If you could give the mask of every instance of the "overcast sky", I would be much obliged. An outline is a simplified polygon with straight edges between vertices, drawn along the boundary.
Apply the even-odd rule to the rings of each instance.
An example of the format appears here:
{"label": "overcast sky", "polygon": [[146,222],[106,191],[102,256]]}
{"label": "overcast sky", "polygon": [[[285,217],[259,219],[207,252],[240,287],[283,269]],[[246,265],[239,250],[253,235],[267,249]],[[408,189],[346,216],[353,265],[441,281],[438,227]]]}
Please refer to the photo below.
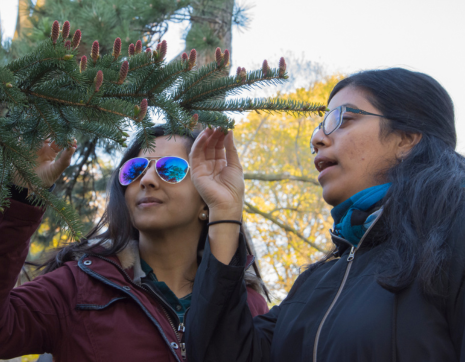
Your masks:
{"label": "overcast sky", "polygon": [[[284,1],[270,0],[239,1],[239,4],[252,4],[249,14],[252,19],[247,30],[233,30],[233,66],[241,65],[249,69],[267,59],[270,64],[277,64],[280,56],[291,52],[310,61],[322,63],[327,72],[342,72],[348,74],[359,70],[384,68],[398,66],[427,73],[437,79],[446,89],[454,101],[456,112],[456,123],[459,141],[458,151],[465,153],[465,1],[461,0],[291,0]],[[12,36],[14,29],[17,11],[17,0],[0,0],[0,10],[5,36]],[[171,25],[166,38],[169,45],[169,55],[174,56],[184,48],[181,37],[186,25]]]}

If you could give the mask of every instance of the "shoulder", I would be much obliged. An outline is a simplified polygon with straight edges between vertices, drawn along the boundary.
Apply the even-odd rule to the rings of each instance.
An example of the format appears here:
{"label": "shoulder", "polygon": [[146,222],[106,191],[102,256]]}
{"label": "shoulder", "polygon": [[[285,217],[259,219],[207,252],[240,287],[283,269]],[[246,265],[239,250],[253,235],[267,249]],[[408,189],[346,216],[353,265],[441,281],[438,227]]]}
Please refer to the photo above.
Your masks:
{"label": "shoulder", "polygon": [[257,316],[258,315],[267,313],[269,310],[268,306],[264,297],[259,293],[250,287],[247,287],[247,300],[249,308],[253,317]]}

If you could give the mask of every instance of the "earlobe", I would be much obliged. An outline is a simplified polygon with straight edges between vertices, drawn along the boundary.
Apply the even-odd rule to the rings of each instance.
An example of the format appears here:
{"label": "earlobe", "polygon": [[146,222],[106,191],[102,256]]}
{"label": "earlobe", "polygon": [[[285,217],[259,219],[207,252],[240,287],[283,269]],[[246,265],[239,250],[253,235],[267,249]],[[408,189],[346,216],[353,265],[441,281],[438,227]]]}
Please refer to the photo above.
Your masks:
{"label": "earlobe", "polygon": [[420,142],[422,138],[422,134],[420,133],[402,133],[400,141],[398,145],[399,147],[399,152],[400,156],[399,158],[403,160],[410,152],[412,148],[418,144]]}

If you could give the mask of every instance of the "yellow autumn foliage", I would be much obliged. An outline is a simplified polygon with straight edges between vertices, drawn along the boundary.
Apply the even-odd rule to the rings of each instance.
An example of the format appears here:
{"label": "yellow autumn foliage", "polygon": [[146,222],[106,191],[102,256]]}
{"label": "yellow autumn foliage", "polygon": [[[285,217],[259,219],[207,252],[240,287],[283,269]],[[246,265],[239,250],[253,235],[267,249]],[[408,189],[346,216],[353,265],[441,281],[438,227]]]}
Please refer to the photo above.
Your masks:
{"label": "yellow autumn foliage", "polygon": [[[246,190],[244,219],[258,255],[262,276],[275,297],[280,300],[287,294],[303,266],[313,262],[322,256],[324,251],[330,250],[328,231],[332,224],[330,209],[322,198],[322,191],[317,181],[318,174],[313,163],[314,157],[311,153],[309,145],[312,132],[323,118],[317,115],[310,117],[279,114],[251,113],[248,117],[237,125],[234,132],[246,180]],[[300,101],[326,103],[331,90],[343,76],[330,76],[314,84],[307,89],[298,89],[293,93],[279,97]],[[260,175],[284,180],[278,181],[265,181],[257,179]],[[305,181],[288,179],[291,176],[296,176]]]}

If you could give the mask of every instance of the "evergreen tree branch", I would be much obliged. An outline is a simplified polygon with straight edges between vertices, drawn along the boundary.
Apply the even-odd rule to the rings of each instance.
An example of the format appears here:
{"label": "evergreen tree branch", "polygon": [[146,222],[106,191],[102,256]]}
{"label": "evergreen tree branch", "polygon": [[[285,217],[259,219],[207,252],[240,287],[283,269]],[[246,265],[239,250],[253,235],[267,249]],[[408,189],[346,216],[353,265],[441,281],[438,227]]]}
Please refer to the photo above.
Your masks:
{"label": "evergreen tree branch", "polygon": [[251,90],[254,86],[265,85],[273,85],[282,83],[287,80],[283,76],[279,75],[279,71],[275,69],[268,72],[271,73],[264,78],[261,70],[250,72],[248,72],[246,78],[242,78],[239,76],[231,76],[222,78],[207,84],[205,83],[193,88],[185,94],[185,96],[181,101],[181,105],[189,107],[190,104],[199,102],[216,97],[235,94],[239,94],[243,90],[247,89]]}
{"label": "evergreen tree branch", "polygon": [[230,100],[208,101],[195,103],[189,106],[190,109],[195,110],[221,111],[226,112],[233,112],[264,111],[270,113],[284,111],[295,114],[318,112],[325,111],[326,107],[319,104],[314,104],[301,102],[297,102],[293,100],[285,100],[277,98],[270,98],[268,99],[236,99]]}
{"label": "evergreen tree branch", "polygon": [[195,72],[188,78],[183,82],[175,94],[173,98],[174,100],[178,100],[185,94],[202,82],[211,77],[215,72],[218,72],[222,69],[218,68],[216,61],[211,63],[201,68]]}
{"label": "evergreen tree branch", "polygon": [[247,202],[245,202],[246,210],[248,213],[261,215],[261,216],[270,221],[284,230],[288,232],[292,233],[305,242],[317,250],[321,252],[326,252],[322,248],[313,242],[303,236],[299,231],[295,229],[290,226],[283,223],[271,215],[260,210],[254,206]]}

